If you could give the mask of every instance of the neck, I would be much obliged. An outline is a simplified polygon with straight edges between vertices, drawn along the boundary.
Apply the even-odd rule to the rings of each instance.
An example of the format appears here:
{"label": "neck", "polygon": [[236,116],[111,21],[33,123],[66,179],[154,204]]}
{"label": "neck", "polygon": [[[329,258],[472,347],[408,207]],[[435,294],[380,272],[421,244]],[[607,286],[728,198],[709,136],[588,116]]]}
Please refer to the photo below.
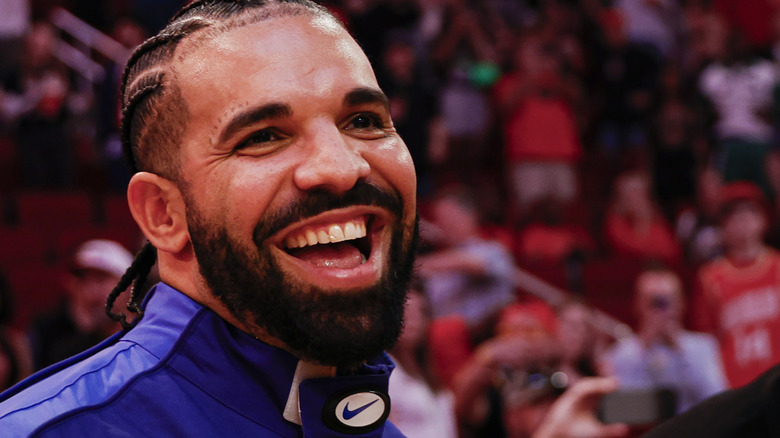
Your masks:
{"label": "neck", "polygon": [[728,253],[728,256],[731,261],[736,264],[741,265],[749,264],[755,262],[762,253],[764,249],[764,245],[760,243],[755,243],[753,244],[748,244],[737,247],[731,248]]}

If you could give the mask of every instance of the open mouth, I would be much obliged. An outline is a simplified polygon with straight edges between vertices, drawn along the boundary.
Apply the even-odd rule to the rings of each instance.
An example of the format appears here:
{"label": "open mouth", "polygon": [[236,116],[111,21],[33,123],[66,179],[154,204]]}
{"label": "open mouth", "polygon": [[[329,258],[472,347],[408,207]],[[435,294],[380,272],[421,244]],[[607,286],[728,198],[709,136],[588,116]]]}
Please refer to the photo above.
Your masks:
{"label": "open mouth", "polygon": [[369,236],[371,227],[372,215],[362,215],[346,221],[307,226],[290,232],[284,240],[284,251],[288,254],[316,266],[332,268],[349,269],[357,267],[363,264],[369,259],[371,252],[371,240]]}

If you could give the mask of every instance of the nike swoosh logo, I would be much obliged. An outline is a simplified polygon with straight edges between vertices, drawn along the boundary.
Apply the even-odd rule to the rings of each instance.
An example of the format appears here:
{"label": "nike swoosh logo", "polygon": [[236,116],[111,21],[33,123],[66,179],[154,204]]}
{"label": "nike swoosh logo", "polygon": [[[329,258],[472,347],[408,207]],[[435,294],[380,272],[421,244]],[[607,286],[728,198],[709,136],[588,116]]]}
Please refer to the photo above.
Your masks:
{"label": "nike swoosh logo", "polygon": [[349,410],[349,403],[345,406],[343,412],[343,416],[345,420],[349,420],[353,418],[374,404],[380,400],[375,398],[375,400],[358,408],[354,410]]}

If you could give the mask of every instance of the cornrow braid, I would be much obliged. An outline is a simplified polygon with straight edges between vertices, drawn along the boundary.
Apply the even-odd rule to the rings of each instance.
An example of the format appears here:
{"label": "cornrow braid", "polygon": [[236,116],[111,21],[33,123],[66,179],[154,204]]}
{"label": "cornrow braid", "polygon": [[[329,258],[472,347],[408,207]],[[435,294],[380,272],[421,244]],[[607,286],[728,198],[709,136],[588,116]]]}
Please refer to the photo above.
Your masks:
{"label": "cornrow braid", "polygon": [[[131,172],[150,171],[175,182],[179,180],[178,157],[178,147],[186,128],[189,112],[176,81],[175,72],[171,66],[179,43],[195,33],[201,33],[205,37],[214,36],[234,28],[276,17],[306,14],[327,16],[340,23],[338,19],[325,8],[310,0],[197,0],[182,8],[159,34],[147,40],[133,52],[124,70],[120,89],[122,102],[121,141],[126,162]],[[125,330],[132,328],[144,314],[141,305],[142,297],[138,294],[156,260],[156,249],[148,242],[139,253],[116,287],[110,293],[106,303],[106,313],[113,319],[120,322]],[[118,297],[132,284],[127,310],[138,315],[132,322],[128,322],[124,313],[113,313],[113,306]]]}
{"label": "cornrow braid", "polygon": [[[151,243],[147,242],[136,256],[133,262],[122,277],[119,282],[109,294],[106,304],[106,312],[110,318],[121,323],[124,330],[128,330],[134,326],[143,317],[143,310],[141,306],[141,302],[143,298],[141,291],[144,285],[152,268],[156,262],[156,249]],[[112,312],[116,299],[130,286],[130,297],[126,308],[131,312],[137,314],[133,321],[128,322],[125,314]]]}
{"label": "cornrow braid", "polygon": [[[121,131],[121,140],[126,161],[132,173],[144,170],[166,173],[166,177],[172,177],[170,169],[166,172],[159,168],[163,162],[173,162],[171,155],[184,128],[184,121],[174,106],[183,107],[183,103],[172,80],[165,86],[169,71],[168,67],[178,42],[188,35],[210,24],[202,21],[191,19],[169,25],[162,33],[149,39],[136,49],[130,58],[123,74],[121,89],[121,94],[123,101]],[[172,135],[163,134],[173,127]],[[164,130],[153,128],[164,125]],[[146,150],[154,145],[157,150]],[[167,89],[169,98],[165,99]]]}
{"label": "cornrow braid", "polygon": [[327,16],[340,23],[336,17],[323,7],[310,0],[200,0],[191,3],[180,10],[160,33],[141,44],[132,54],[123,73],[121,86],[122,106],[122,118],[121,137],[125,157],[132,174],[141,170],[151,171],[170,179],[177,179],[176,152],[180,138],[184,131],[188,114],[185,102],[179,92],[171,66],[175,52],[180,42],[192,34],[209,28],[204,37],[214,36],[237,27],[281,16],[291,16],[305,14]]}

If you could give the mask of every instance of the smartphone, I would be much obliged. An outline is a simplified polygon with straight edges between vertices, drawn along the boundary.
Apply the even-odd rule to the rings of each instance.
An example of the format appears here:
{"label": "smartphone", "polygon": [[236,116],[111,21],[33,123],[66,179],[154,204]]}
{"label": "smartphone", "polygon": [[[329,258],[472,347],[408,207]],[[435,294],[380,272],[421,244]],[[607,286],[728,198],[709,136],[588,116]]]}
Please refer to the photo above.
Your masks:
{"label": "smartphone", "polygon": [[675,415],[677,403],[677,396],[675,391],[667,388],[650,388],[646,389],[626,389],[607,394],[601,399],[598,411],[599,419],[604,423],[622,423],[633,426],[645,426],[659,423]]}

